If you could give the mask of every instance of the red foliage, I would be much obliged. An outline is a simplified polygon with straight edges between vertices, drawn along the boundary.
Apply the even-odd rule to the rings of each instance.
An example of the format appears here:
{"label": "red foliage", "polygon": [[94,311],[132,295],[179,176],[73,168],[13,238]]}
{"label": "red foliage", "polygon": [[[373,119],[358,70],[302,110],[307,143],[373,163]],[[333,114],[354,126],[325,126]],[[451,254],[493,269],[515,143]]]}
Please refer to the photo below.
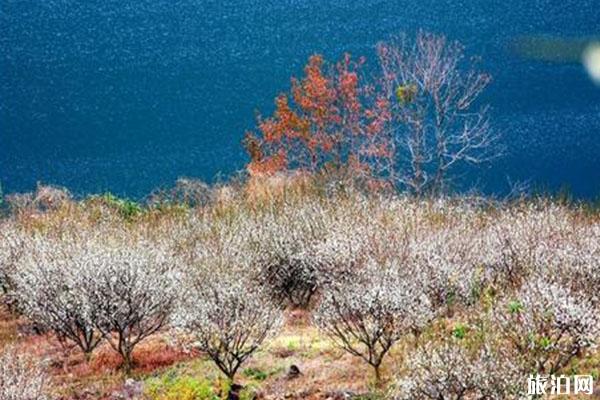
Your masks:
{"label": "red foliage", "polygon": [[187,352],[165,344],[159,347],[158,346],[146,347],[140,347],[134,354],[134,362],[138,371],[149,372],[161,368],[166,367],[185,360],[198,356],[197,352]]}
{"label": "red foliage", "polygon": [[[187,352],[169,345],[161,343],[150,343],[135,349],[133,354],[134,370],[140,372],[150,372],[157,369],[169,366],[181,361],[190,359],[198,355],[197,353]],[[90,362],[89,366],[90,372],[97,373],[104,373],[114,371],[120,368],[123,362],[121,356],[108,347],[99,350]]]}
{"label": "red foliage", "polygon": [[123,361],[121,356],[108,347],[103,348],[99,349],[87,366],[84,363],[82,367],[84,370],[88,368],[90,372],[95,373],[105,373],[114,371],[120,368]]}
{"label": "red foliage", "polygon": [[258,121],[258,133],[247,132],[244,144],[251,158],[248,169],[252,175],[268,175],[279,171],[298,170],[314,173],[329,167],[346,168],[356,175],[373,177],[381,172],[373,172],[394,157],[387,125],[391,118],[387,100],[377,96],[372,85],[366,83],[361,74],[364,58],[354,62],[347,53],[336,65],[327,64],[319,54],[310,57],[302,79],[292,79],[290,93],[279,95],[275,101],[276,110],[272,116]]}

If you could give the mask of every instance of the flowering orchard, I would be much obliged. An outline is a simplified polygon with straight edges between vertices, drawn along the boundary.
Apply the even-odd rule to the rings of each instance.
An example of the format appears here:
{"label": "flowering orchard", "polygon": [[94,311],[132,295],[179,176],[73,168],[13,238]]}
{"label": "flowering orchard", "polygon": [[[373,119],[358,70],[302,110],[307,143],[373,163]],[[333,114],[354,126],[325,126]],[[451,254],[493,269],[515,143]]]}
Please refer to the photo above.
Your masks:
{"label": "flowering orchard", "polygon": [[[595,211],[543,200],[497,203],[467,198],[427,200],[398,196],[384,197],[348,191],[332,196],[292,192],[281,197],[258,199],[245,189],[227,188],[229,195],[224,200],[221,189],[215,189],[204,205],[193,208],[148,206],[132,217],[97,199],[80,201],[67,200],[50,210],[25,209],[1,221],[0,262],[2,302],[10,305],[10,312],[30,322],[37,334],[52,335],[79,350],[92,364],[100,348],[111,349],[122,358],[121,367],[126,374],[136,369],[136,349],[156,337],[177,337],[212,362],[225,379],[240,381],[240,373],[254,357],[263,357],[280,330],[287,311],[303,308],[325,340],[363,363],[378,388],[395,398],[467,399],[476,398],[521,398],[529,374],[562,375],[593,358],[600,334],[598,286],[600,266],[600,219]],[[16,393],[25,386],[52,397],[51,372],[44,373],[44,363],[22,375],[16,360],[10,369],[2,363],[0,390]],[[3,357],[13,357],[35,366],[37,360],[8,351]]]}

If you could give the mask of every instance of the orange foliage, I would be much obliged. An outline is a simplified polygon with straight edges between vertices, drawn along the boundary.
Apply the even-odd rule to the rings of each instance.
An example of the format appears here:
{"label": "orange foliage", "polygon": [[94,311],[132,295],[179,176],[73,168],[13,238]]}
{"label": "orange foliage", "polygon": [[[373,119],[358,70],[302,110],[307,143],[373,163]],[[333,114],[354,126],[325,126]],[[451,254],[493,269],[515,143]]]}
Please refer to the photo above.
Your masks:
{"label": "orange foliage", "polygon": [[[140,372],[150,372],[154,370],[172,365],[178,362],[190,359],[198,355],[197,353],[190,353],[166,344],[160,343],[149,343],[136,349],[133,354],[134,364],[134,370]],[[103,348],[94,356],[89,365],[89,369],[94,373],[102,373],[111,372],[119,369],[123,362],[121,356],[108,347]]]}
{"label": "orange foliage", "polygon": [[313,173],[321,171],[327,167],[347,168],[359,175],[376,174],[373,167],[388,163],[394,156],[388,131],[385,127],[392,117],[386,99],[376,96],[374,88],[363,79],[361,74],[364,58],[354,62],[347,53],[337,64],[331,66],[319,55],[311,56],[304,70],[304,78],[292,79],[290,93],[278,95],[275,101],[275,112],[271,117],[258,120],[258,133],[247,132],[244,143],[251,160],[247,169],[253,175],[271,175],[277,172],[295,170]]}

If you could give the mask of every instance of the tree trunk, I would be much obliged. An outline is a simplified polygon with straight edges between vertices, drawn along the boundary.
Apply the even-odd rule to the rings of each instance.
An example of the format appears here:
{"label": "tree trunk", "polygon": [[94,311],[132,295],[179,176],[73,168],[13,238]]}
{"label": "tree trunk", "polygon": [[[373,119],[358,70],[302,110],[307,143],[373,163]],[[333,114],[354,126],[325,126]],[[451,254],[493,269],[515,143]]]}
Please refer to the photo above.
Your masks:
{"label": "tree trunk", "polygon": [[240,398],[240,393],[243,388],[243,386],[233,383],[232,383],[228,393],[227,400],[239,400]]}
{"label": "tree trunk", "polygon": [[373,365],[374,370],[375,374],[375,384],[377,388],[381,387],[381,380],[380,365]]}
{"label": "tree trunk", "polygon": [[121,354],[123,359],[123,362],[122,367],[124,372],[126,376],[129,376],[132,370],[133,365],[132,352],[129,348],[124,348]]}

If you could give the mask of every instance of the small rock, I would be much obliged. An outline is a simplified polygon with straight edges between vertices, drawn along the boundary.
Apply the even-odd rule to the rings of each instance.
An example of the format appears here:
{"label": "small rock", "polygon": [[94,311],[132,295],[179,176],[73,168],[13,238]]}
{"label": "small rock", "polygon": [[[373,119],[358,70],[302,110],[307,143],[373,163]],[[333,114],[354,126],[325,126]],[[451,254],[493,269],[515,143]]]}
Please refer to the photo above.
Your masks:
{"label": "small rock", "polygon": [[300,376],[301,374],[299,367],[296,365],[292,364],[289,368],[287,374],[287,379],[294,379]]}

